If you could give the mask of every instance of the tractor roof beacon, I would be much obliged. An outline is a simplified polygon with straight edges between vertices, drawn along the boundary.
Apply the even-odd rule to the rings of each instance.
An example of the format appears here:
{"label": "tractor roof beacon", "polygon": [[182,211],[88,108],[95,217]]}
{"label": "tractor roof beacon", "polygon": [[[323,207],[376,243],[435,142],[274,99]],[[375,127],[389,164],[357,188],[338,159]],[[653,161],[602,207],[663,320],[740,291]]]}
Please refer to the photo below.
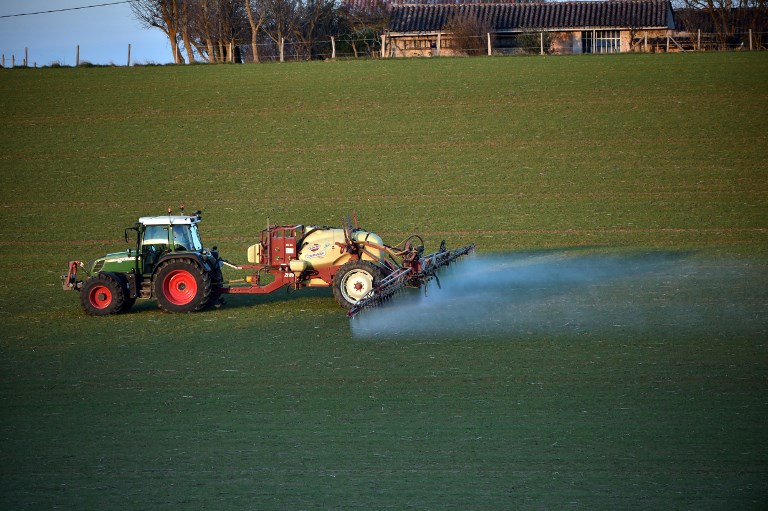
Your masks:
{"label": "tractor roof beacon", "polygon": [[[258,242],[247,248],[248,264],[238,265],[221,258],[216,248],[204,249],[198,227],[202,218],[200,211],[184,216],[182,207],[182,215],[142,216],[134,227],[125,229],[125,241],[129,241],[129,231],[135,231],[135,248],[102,256],[86,263],[71,261],[62,280],[64,290],[78,290],[85,313],[99,316],[127,311],[138,299],[156,299],[160,308],[168,312],[193,312],[220,303],[222,294],[267,294],[282,288],[331,287],[336,300],[352,316],[365,309],[382,303],[402,288],[423,286],[436,277],[436,271],[475,249],[474,244],[449,251],[442,242],[437,252],[424,256],[423,239],[417,235],[410,236],[396,246],[386,245],[378,235],[360,228],[348,219],[342,228],[296,225],[269,225],[261,233]],[[245,277],[225,284],[222,272],[224,266],[251,273]],[[77,274],[80,268],[90,276],[84,281],[78,280]]]}

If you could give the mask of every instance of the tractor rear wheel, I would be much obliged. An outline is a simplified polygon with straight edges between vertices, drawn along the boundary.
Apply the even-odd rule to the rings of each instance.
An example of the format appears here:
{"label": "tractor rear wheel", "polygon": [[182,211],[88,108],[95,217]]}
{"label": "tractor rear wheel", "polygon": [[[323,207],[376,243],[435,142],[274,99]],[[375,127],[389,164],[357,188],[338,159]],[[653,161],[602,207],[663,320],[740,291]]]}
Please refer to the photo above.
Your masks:
{"label": "tractor rear wheel", "polygon": [[87,279],[84,283],[80,293],[80,297],[82,305],[86,313],[93,316],[104,316],[124,311],[126,296],[124,286],[115,278],[110,274],[100,273]]}
{"label": "tractor rear wheel", "polygon": [[208,304],[212,289],[210,274],[196,262],[190,259],[171,259],[161,264],[155,275],[153,286],[153,292],[161,309],[168,312],[191,312],[200,310]]}
{"label": "tractor rear wheel", "polygon": [[373,290],[375,285],[381,280],[382,276],[380,269],[370,262],[357,260],[348,262],[342,266],[334,276],[333,281],[333,291],[334,297],[339,304],[346,309],[350,309],[360,300],[366,296]]}

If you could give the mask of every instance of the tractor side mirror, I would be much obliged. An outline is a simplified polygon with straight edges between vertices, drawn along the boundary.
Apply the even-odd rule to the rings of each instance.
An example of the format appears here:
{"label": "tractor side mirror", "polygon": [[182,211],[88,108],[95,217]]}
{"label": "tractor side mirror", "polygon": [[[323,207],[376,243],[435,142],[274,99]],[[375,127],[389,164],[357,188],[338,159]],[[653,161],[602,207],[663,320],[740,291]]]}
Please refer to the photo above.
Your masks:
{"label": "tractor side mirror", "polygon": [[136,227],[129,227],[131,228],[126,228],[124,231],[124,237],[126,244],[129,240],[128,239],[128,231],[136,231],[137,235],[138,233],[138,228]]}

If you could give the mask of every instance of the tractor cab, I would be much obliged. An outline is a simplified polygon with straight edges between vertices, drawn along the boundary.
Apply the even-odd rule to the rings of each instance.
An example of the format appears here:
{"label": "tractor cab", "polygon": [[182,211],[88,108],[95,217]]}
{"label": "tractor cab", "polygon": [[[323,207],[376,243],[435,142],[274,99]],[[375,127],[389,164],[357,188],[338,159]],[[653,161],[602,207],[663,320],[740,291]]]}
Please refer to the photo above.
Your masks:
{"label": "tractor cab", "polygon": [[138,233],[137,242],[137,253],[139,261],[138,265],[142,274],[146,275],[152,273],[159,259],[164,255],[171,252],[200,252],[203,248],[197,224],[202,220],[198,214],[194,216],[169,216],[141,217],[135,227]]}

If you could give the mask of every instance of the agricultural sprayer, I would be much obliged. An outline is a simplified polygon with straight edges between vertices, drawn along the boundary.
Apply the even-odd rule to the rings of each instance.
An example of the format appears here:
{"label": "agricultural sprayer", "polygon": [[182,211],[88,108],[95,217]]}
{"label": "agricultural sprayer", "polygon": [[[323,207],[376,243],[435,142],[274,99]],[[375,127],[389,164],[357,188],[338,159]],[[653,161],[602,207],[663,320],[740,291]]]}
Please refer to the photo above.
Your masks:
{"label": "agricultural sprayer", "polygon": [[[202,219],[199,211],[185,216],[182,207],[181,214],[138,218],[138,222],[124,231],[125,241],[129,243],[129,232],[135,232],[135,248],[102,256],[88,262],[69,261],[67,274],[62,276],[63,290],[78,290],[84,311],[91,315],[107,315],[127,311],[139,299],[156,299],[160,308],[169,312],[192,312],[220,303],[223,294],[267,294],[282,288],[331,287],[336,300],[352,316],[364,309],[382,303],[404,287],[421,287],[436,276],[436,271],[475,249],[474,244],[449,251],[442,242],[437,252],[424,256],[424,240],[414,234],[396,246],[385,245],[378,235],[360,228],[348,220],[343,228],[295,225],[270,225],[261,232],[259,241],[247,248],[247,264],[235,264],[221,257],[216,247],[209,249],[203,247],[198,226]],[[221,271],[224,266],[249,273],[245,278],[226,282]],[[78,281],[78,270],[84,270],[88,277]]]}

